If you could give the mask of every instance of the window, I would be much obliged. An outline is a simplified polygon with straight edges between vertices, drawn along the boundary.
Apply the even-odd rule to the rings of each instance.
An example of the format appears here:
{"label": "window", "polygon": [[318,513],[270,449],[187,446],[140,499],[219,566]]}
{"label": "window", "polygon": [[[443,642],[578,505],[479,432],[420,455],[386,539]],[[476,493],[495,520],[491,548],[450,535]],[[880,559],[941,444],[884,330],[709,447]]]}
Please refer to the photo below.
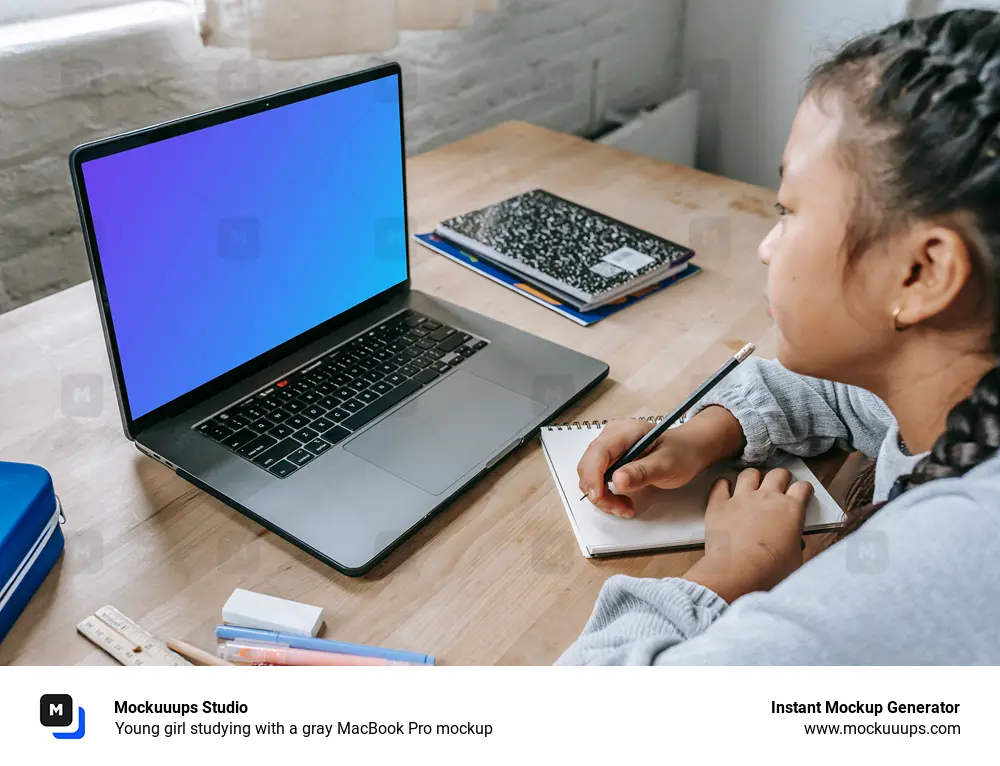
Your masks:
{"label": "window", "polygon": [[141,0],[0,0],[0,24],[34,20],[89,10],[133,3]]}

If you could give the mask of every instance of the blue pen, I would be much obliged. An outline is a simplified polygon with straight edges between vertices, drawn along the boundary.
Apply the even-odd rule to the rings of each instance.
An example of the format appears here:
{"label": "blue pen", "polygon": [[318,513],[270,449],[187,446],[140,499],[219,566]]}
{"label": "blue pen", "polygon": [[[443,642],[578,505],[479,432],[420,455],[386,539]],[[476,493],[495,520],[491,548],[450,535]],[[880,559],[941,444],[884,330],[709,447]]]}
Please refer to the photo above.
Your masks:
{"label": "blue pen", "polygon": [[374,657],[423,665],[435,665],[434,657],[423,654],[310,637],[228,625],[219,625],[216,630],[217,638],[225,640],[249,640],[287,645],[292,648]]}

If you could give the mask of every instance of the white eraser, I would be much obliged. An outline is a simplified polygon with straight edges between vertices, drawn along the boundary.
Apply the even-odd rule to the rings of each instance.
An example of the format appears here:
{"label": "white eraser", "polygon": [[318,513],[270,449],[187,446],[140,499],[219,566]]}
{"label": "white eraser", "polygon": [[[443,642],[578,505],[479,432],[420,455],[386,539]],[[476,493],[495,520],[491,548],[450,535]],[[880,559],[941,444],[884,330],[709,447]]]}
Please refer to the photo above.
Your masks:
{"label": "white eraser", "polygon": [[323,609],[319,607],[261,594],[242,589],[236,589],[223,608],[222,617],[224,622],[231,625],[313,637],[317,635],[323,620]]}

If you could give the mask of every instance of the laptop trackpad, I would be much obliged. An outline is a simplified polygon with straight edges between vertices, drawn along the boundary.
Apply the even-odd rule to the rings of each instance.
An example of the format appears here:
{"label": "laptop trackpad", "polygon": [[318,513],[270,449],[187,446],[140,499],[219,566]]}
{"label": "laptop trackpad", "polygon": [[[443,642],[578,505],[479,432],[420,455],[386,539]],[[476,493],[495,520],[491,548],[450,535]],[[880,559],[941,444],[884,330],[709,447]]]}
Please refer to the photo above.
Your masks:
{"label": "laptop trackpad", "polygon": [[516,433],[545,410],[544,405],[464,371],[456,371],[375,426],[345,444],[346,450],[414,485],[434,495],[439,495],[472,469],[509,442]]}

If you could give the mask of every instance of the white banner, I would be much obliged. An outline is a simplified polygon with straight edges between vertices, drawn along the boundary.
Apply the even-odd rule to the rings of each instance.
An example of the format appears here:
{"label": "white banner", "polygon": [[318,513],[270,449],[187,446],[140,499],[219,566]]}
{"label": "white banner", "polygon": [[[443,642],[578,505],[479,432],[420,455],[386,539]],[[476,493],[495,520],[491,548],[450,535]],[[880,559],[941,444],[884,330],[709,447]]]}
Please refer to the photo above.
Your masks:
{"label": "white banner", "polygon": [[911,764],[937,764],[971,756],[974,764],[995,758],[998,668],[592,668],[162,668],[116,669],[93,667],[43,668],[0,668],[0,729],[4,763],[22,762],[14,753],[30,754],[32,763],[108,764],[125,762],[199,766],[204,763],[248,764],[327,760],[335,763],[480,764],[588,763],[616,765],[675,762],[702,764],[746,762],[821,764],[872,763],[887,757]]}

